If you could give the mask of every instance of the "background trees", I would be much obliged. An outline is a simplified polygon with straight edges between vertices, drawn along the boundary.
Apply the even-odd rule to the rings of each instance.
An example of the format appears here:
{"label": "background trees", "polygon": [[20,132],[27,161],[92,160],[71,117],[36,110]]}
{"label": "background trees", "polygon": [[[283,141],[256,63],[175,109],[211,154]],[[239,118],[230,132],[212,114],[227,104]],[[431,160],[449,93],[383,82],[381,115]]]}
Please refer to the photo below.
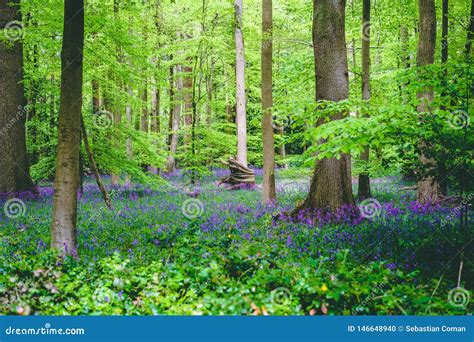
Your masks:
{"label": "background trees", "polygon": [[[472,104],[468,92],[472,71],[469,49],[471,0],[449,2],[448,37],[444,38],[439,24],[433,64],[416,66],[420,38],[418,4],[408,0],[367,2],[354,0],[347,3],[345,18],[345,46],[348,56],[348,86],[347,99],[329,102],[313,96],[317,92],[314,72],[329,72],[322,61],[315,60],[311,32],[313,5],[302,1],[273,2],[273,60],[271,113],[274,135],[276,166],[311,167],[320,159],[331,160],[341,155],[351,156],[352,175],[361,175],[359,194],[368,195],[362,186],[369,175],[374,177],[409,170],[415,178],[428,173],[420,163],[420,138],[424,131],[440,168],[445,165],[444,173],[451,184],[451,193],[456,187],[453,182],[462,175],[453,169],[461,160],[468,160],[471,124],[455,130],[449,127],[452,118],[467,122]],[[155,187],[161,183],[154,170],[171,171],[177,168],[187,170],[199,177],[209,172],[208,167],[222,167],[221,160],[238,155],[237,112],[242,113],[237,88],[235,37],[235,5],[229,2],[197,1],[143,2],[86,2],[83,96],[82,110],[92,151],[101,174],[113,174],[118,186],[135,181]],[[27,112],[26,137],[32,177],[35,181],[50,180],[55,176],[61,69],[58,57],[62,42],[62,1],[54,0],[46,7],[38,0],[21,3],[22,23],[25,28],[22,42],[25,52],[23,81]],[[262,121],[264,109],[269,108],[262,90],[267,63],[262,63],[262,1],[246,0],[242,5],[242,34],[245,38],[245,74],[245,92],[238,92],[246,104],[247,158],[249,166],[260,168],[264,164]],[[432,114],[419,121],[417,95],[425,89],[433,89]],[[370,41],[361,38],[361,23],[367,22],[367,8],[371,10]],[[370,101],[360,101],[364,92],[367,99],[368,51],[370,51]],[[91,172],[91,164],[83,157],[83,173]],[[444,84],[439,83],[439,73],[448,75]],[[449,56],[441,66],[441,53]],[[441,9],[443,1],[437,0],[433,3]],[[369,34],[368,25],[363,25],[364,32]],[[437,16],[440,23],[442,12],[438,11]],[[81,156],[87,153],[81,145]],[[449,44],[449,50],[440,48]],[[428,15],[422,8],[420,14]]]}

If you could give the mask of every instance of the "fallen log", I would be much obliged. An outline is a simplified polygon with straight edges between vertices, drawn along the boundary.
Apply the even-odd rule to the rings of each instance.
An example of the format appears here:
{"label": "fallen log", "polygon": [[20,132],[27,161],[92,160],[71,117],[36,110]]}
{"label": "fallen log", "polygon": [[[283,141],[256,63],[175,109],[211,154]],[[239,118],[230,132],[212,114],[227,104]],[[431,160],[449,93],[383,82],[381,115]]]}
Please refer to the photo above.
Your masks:
{"label": "fallen log", "polygon": [[253,170],[243,165],[243,164],[232,158],[230,158],[227,162],[223,161],[221,162],[229,168],[232,174],[225,176],[221,177],[218,181],[217,186],[224,185],[230,189],[238,189],[244,187],[252,187],[255,183],[255,175]]}

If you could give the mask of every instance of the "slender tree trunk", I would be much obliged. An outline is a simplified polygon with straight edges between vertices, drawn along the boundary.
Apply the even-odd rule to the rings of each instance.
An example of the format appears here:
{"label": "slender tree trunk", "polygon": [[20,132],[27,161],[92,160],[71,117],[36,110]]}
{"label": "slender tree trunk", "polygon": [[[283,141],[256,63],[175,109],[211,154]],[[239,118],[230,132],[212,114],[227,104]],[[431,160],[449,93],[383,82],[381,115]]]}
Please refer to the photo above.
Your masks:
{"label": "slender tree trunk", "polygon": [[272,108],[273,104],[272,89],[272,33],[273,29],[272,22],[272,0],[262,0],[262,29],[261,66],[262,84],[261,88],[262,96],[262,110],[263,116],[262,120],[263,142],[263,202],[268,205],[276,200],[275,179],[275,152],[272,119]]}
{"label": "slender tree trunk", "polygon": [[[316,94],[316,101],[322,100],[339,101],[347,99],[349,94],[348,70],[347,65],[347,54],[345,42],[345,0],[313,0],[313,39],[315,66]],[[292,215],[296,215],[302,209],[314,209],[318,208],[334,210],[343,205],[355,203],[352,192],[349,155],[341,154],[339,158],[325,158],[317,161],[307,197],[301,206],[295,209]],[[341,119],[345,114],[339,113],[331,116],[331,120]],[[320,119],[318,124],[323,123]]]}
{"label": "slender tree trunk", "polygon": [[446,63],[448,59],[448,34],[449,26],[448,28],[449,10],[449,4],[448,0],[442,0],[442,24],[441,55],[441,61],[442,63]]}
{"label": "slender tree trunk", "polygon": [[[286,147],[284,143],[282,142],[280,145],[279,151],[280,153],[280,159],[283,161],[286,157]],[[279,126],[279,133],[282,139],[284,138],[284,127],[283,124],[280,128]],[[289,167],[287,163],[285,162],[283,162],[282,168],[284,169],[288,169]]]}
{"label": "slender tree trunk", "polygon": [[[23,85],[23,45],[20,39],[11,39],[4,42],[3,37],[0,41],[0,81],[0,193],[14,193],[33,190],[33,184],[29,172],[29,166],[27,154],[25,133],[26,111],[25,107],[26,103]],[[20,0],[0,0],[0,26],[3,30],[6,24],[13,21],[21,21],[21,14],[19,10]]]}
{"label": "slender tree trunk", "polygon": [[151,132],[155,133],[159,132],[159,118],[160,96],[160,90],[155,84],[152,89],[151,94]]}
{"label": "slender tree trunk", "polygon": [[[170,113],[170,140],[169,151],[170,153],[167,160],[167,166],[166,168],[167,172],[173,172],[176,165],[175,157],[178,145],[180,116],[181,116],[181,100],[179,97],[181,96],[183,88],[183,84],[182,79],[180,74],[182,70],[180,65],[177,65],[176,68],[176,93],[174,90],[172,93],[172,98],[171,102],[173,107]],[[174,88],[173,79],[171,77],[171,87]],[[180,94],[179,96],[176,94]]]}
{"label": "slender tree trunk", "polygon": [[[369,101],[371,97],[370,74],[370,7],[371,5],[370,0],[363,0],[362,38],[362,100]],[[370,179],[368,173],[365,171],[359,175],[358,184],[358,198],[361,200],[371,197]],[[360,158],[366,166],[369,160],[369,148],[365,147],[363,152],[361,153]]]}
{"label": "slender tree trunk", "polygon": [[[155,133],[159,133],[160,129],[160,120],[159,116],[160,106],[160,90],[157,86],[156,83],[156,79],[154,80],[155,84],[153,86],[151,94],[152,95],[151,102],[151,132]],[[150,168],[149,169],[151,173],[156,174],[158,173],[158,168],[155,166],[150,166]]]}
{"label": "slender tree trunk", "polygon": [[142,106],[141,127],[141,131],[142,131],[146,133],[149,131],[148,119],[149,121],[148,104],[148,92],[147,85],[148,83],[146,79],[144,82],[144,87],[142,91]]}
{"label": "slender tree trunk", "polygon": [[82,140],[83,140],[86,152],[88,155],[91,166],[93,172],[98,186],[103,196],[105,202],[108,208],[112,210],[112,205],[110,197],[103,184],[91,149],[89,143],[87,132],[83,119],[81,114],[81,122]]}
{"label": "slender tree trunk", "polygon": [[[129,82],[127,85],[127,91],[129,99],[126,106],[125,111],[126,120],[128,130],[132,130],[133,129],[132,120],[132,115],[133,115],[132,111],[132,107],[130,103],[130,102],[133,97],[133,88],[132,86]],[[128,159],[132,159],[133,156],[132,141],[130,137],[127,137],[126,142],[126,152]],[[131,180],[129,175],[127,175],[125,179],[124,185],[127,187],[131,185]]]}
{"label": "slender tree trunk", "polygon": [[[403,23],[400,28],[401,55],[401,59],[403,67],[403,68],[408,69],[410,68],[410,63],[409,40],[409,32],[407,26]],[[406,92],[406,88],[408,85],[408,83],[405,83],[401,85],[401,93],[402,99],[404,103],[408,102],[409,93],[408,95]]]}
{"label": "slender tree trunk", "polygon": [[[434,0],[419,0],[419,6],[420,28],[417,57],[417,66],[422,67],[434,63],[435,48],[436,42],[436,13]],[[430,203],[438,201],[441,191],[436,172],[438,167],[435,159],[427,156],[432,147],[429,141],[422,139],[419,144],[421,154],[419,159],[423,165],[420,179],[417,185],[417,198],[420,203]],[[416,95],[420,102],[417,108],[418,112],[423,113],[429,112],[434,95],[431,87],[426,87]]]}
{"label": "slender tree trunk", "polygon": [[214,59],[211,56],[211,61],[210,74],[207,76],[206,81],[207,100],[206,109],[206,123],[209,127],[210,126],[212,122],[212,112],[213,90],[213,77],[214,73],[215,63]]}
{"label": "slender tree trunk", "polygon": [[[114,126],[117,127],[121,124],[122,119],[121,110],[118,103],[119,101],[115,100],[112,105],[113,107],[113,114]],[[119,20],[119,13],[120,7],[119,0],[114,0],[113,4],[114,12],[114,16],[115,20]],[[120,181],[120,175],[113,173],[111,175],[111,184],[114,186],[118,186]],[[119,63],[123,63],[124,57],[119,46],[116,51],[118,58]],[[120,149],[121,146],[117,142],[113,145],[116,149]],[[120,90],[121,86],[115,78],[115,83]],[[109,78],[114,79],[112,72]],[[91,159],[92,153],[90,155],[88,151],[89,159]],[[113,94],[109,94],[109,96],[113,96]],[[114,138],[112,131],[112,139]],[[84,144],[86,144],[86,140],[84,140]],[[96,178],[97,180],[97,175]],[[100,189],[100,184],[99,187]]]}
{"label": "slender tree trunk", "polygon": [[192,101],[193,91],[193,75],[192,77],[193,69],[191,66],[184,66],[183,69],[184,74],[183,79],[183,96],[182,94],[184,105],[183,109],[184,113],[184,123],[185,127],[184,142],[185,145],[189,145],[191,142],[191,128],[193,121],[193,105]]}
{"label": "slender tree trunk", "polygon": [[242,27],[242,0],[235,0],[235,34],[236,56],[236,111],[237,141],[237,160],[242,164],[247,167],[247,144],[246,109],[245,78],[245,57],[243,36]]}
{"label": "slender tree trunk", "polygon": [[95,79],[93,79],[92,82],[92,97],[93,97],[92,101],[93,109],[93,113],[96,114],[100,111],[100,89],[99,82]]}
{"label": "slender tree trunk", "polygon": [[51,246],[61,250],[66,254],[73,254],[76,250],[76,231],[78,176],[81,121],[82,97],[83,64],[84,28],[84,0],[65,0],[64,19],[64,27],[62,53],[61,96],[59,119],[57,157],[55,184],[54,185],[55,190],[53,206],[51,234]]}
{"label": "slender tree trunk", "polygon": [[225,94],[226,100],[226,106],[227,120],[229,123],[233,123],[234,121],[233,109],[230,101],[228,93]]}
{"label": "slender tree trunk", "polygon": [[471,0],[471,9],[469,22],[469,26],[467,36],[467,40],[465,46],[465,54],[468,58],[472,58],[471,53],[472,41],[473,43],[474,37],[474,0]]}

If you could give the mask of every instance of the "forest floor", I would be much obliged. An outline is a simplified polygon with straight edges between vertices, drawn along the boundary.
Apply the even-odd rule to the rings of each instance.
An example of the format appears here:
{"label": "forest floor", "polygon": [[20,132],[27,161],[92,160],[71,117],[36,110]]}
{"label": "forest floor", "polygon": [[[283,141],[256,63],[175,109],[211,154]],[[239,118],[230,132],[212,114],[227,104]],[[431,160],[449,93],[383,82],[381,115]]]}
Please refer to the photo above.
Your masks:
{"label": "forest floor", "polygon": [[[48,250],[52,197],[51,183],[42,184],[39,198],[25,194],[18,199],[16,212],[0,212],[0,285],[0,313],[26,314],[346,314],[465,314],[474,308],[462,299],[471,295],[468,289],[473,287],[473,228],[460,229],[457,208],[453,206],[422,206],[415,202],[413,192],[398,190],[403,185],[398,177],[372,179],[374,200],[367,202],[360,212],[354,207],[343,208],[332,215],[320,212],[294,223],[286,215],[308,192],[309,178],[304,171],[279,171],[277,175],[278,205],[262,206],[260,189],[230,191],[217,187],[216,180],[227,171],[218,170],[202,179],[198,185],[192,185],[181,171],[166,177],[169,183],[154,191],[141,186],[110,188],[114,209],[107,209],[92,179],[87,179],[79,203],[78,230],[78,249],[75,257],[64,259]],[[464,252],[462,277],[458,285],[458,273],[462,252]],[[257,184],[262,181],[257,170]]]}

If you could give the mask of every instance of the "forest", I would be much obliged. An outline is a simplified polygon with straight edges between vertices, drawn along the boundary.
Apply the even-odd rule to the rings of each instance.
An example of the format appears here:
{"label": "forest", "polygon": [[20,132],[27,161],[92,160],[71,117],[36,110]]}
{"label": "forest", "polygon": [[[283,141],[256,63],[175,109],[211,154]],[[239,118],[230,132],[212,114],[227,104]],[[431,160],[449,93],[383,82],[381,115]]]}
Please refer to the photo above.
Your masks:
{"label": "forest", "polygon": [[474,140],[472,120],[474,85],[474,0],[0,0],[0,315],[467,315],[473,312],[474,264]]}

